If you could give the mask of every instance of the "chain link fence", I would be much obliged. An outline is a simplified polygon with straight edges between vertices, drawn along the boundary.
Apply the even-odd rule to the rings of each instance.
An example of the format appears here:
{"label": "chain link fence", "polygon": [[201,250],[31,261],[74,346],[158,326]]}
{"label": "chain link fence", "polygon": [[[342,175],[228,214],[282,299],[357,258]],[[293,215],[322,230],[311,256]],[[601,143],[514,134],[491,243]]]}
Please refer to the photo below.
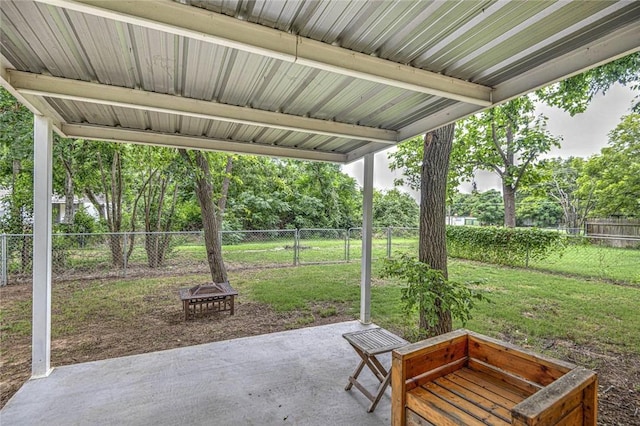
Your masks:
{"label": "chain link fence", "polygon": [[624,246],[620,247],[620,237],[608,237],[588,235],[567,234],[564,250],[552,253],[546,258],[529,262],[529,268],[540,270],[592,278],[604,279],[622,283],[640,284],[640,238],[624,238],[625,242]]}
{"label": "chain link fence", "polygon": [[[52,272],[54,281],[104,278],[196,274],[209,272],[203,232],[141,233],[57,234],[52,235]],[[275,267],[359,261],[362,255],[362,228],[324,229],[223,231],[221,235],[224,261],[229,271],[261,267]],[[614,247],[610,237],[590,236],[567,233],[567,243],[564,250],[528,264],[531,269],[612,280],[618,282],[640,284],[640,238],[627,238],[623,247]],[[32,234],[0,234],[0,286],[32,281]],[[372,258],[376,260],[402,253],[418,253],[419,228],[373,228]]]}

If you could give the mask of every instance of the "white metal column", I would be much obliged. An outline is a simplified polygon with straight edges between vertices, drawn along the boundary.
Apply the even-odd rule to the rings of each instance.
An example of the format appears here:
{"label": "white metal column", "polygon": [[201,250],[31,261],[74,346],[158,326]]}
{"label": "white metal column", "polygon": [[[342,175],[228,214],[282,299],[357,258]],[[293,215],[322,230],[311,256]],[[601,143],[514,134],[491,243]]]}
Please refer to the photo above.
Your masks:
{"label": "white metal column", "polygon": [[52,195],[52,150],[53,138],[51,122],[43,116],[34,115],[34,201],[33,224],[33,311],[32,334],[32,378],[45,377],[50,374],[51,320],[51,301],[52,219],[51,199]]}
{"label": "white metal column", "polygon": [[374,154],[371,153],[364,156],[363,202],[362,246],[361,281],[360,321],[365,324],[371,323],[371,273],[372,251],[372,212],[373,188]]}

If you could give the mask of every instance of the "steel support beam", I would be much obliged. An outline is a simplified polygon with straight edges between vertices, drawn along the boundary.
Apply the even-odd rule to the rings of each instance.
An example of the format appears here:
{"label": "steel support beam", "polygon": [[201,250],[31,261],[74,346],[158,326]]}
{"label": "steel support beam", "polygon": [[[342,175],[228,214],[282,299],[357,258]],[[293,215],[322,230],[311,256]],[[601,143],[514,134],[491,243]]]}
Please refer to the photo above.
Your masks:
{"label": "steel support beam", "polygon": [[125,142],[181,148],[186,148],[257,155],[340,163],[346,162],[346,154],[327,152],[299,149],[281,146],[228,140],[224,140],[202,137],[194,137],[175,134],[170,134],[102,126],[70,124],[62,124],[62,130],[69,138],[78,138],[102,141]]}
{"label": "steel support beam", "polygon": [[[621,28],[604,37],[573,51],[549,61],[496,86],[493,93],[494,102],[497,105],[560,81],[640,50],[640,32],[634,23]],[[401,129],[399,133],[399,140],[405,140],[438,128],[486,109],[475,105],[467,104],[456,104],[415,122]]]}
{"label": "steel support beam", "polygon": [[488,107],[492,102],[492,88],[376,57],[242,20],[196,7],[185,5],[169,0],[155,2],[152,8],[147,2],[132,1],[85,0],[37,0],[46,4],[161,31],[202,41],[299,64],[377,83]]}
{"label": "steel support beam", "polygon": [[372,232],[373,210],[372,206],[373,202],[373,183],[374,161],[374,154],[368,154],[364,156],[363,203],[362,245],[361,276],[360,320],[363,324],[367,324],[371,323],[371,286],[372,254]]}
{"label": "steel support beam", "polygon": [[397,132],[388,130],[280,113],[177,96],[115,86],[10,70],[6,70],[10,84],[23,95],[35,95],[135,109],[251,125],[351,139],[393,144],[397,143]]}
{"label": "steel support beam", "polygon": [[51,336],[51,279],[52,257],[52,157],[53,135],[50,119],[34,114],[34,201],[33,224],[33,281],[32,346],[32,378],[46,377],[51,373],[50,360]]}

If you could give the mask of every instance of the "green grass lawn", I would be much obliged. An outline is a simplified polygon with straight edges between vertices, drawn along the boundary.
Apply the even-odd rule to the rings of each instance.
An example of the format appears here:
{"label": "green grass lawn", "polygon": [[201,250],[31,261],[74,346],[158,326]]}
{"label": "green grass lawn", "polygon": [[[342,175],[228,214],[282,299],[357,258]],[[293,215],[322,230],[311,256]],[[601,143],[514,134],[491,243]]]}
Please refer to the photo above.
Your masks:
{"label": "green grass lawn", "polygon": [[[463,282],[474,282],[474,288],[486,295],[489,301],[479,302],[467,327],[480,333],[514,342],[555,357],[575,360],[577,356],[583,356],[578,363],[592,368],[607,357],[640,356],[640,286],[618,285],[595,279],[583,279],[523,269],[503,267],[452,259],[449,263],[449,278]],[[186,325],[182,320],[176,295],[177,287],[210,280],[207,276],[199,274],[150,278],[135,278],[100,280],[80,280],[61,283],[62,292],[55,283],[52,298],[52,337],[61,341],[78,341],[89,349],[100,340],[100,336],[93,336],[86,342],[86,325],[98,318],[105,330],[116,330],[116,334],[130,327],[141,327],[149,333],[183,327],[205,327],[218,321],[204,321]],[[237,309],[253,305],[256,313],[273,310],[290,319],[287,328],[315,325],[319,319],[339,314],[341,319],[350,316],[355,319],[359,318],[360,300],[360,262],[278,268],[239,270],[229,272],[229,280],[239,292],[242,302]],[[382,262],[374,262],[372,285],[372,322],[410,338],[417,321],[416,314],[408,315],[403,311],[400,299],[403,283],[379,278]],[[30,323],[31,300],[28,286],[15,285],[5,288],[14,298],[0,301],[0,356],[14,360],[11,349],[17,340],[27,347],[31,330]],[[129,342],[127,347],[137,347],[137,342]],[[602,354],[604,357],[590,357],[590,353]],[[254,302],[268,305],[268,310]],[[157,316],[150,319],[150,312]]]}
{"label": "green grass lawn", "polygon": [[[532,269],[555,272],[563,274],[611,280],[640,286],[640,249],[620,249],[587,244],[585,245],[570,245],[561,253],[555,253],[544,259],[529,262]],[[273,237],[265,235],[266,241],[244,241],[237,244],[223,244],[223,254],[226,262],[234,266],[246,267],[265,266],[284,266],[293,265],[295,260],[294,246],[295,242],[292,237]],[[355,232],[347,239],[346,234],[335,238],[320,238],[312,233],[299,240],[300,247],[298,255],[298,264],[335,263],[349,261],[358,261],[361,257],[361,241],[359,233]],[[113,271],[108,244],[103,241],[96,245],[90,245],[80,248],[76,246],[60,251],[61,256],[54,256],[53,268],[56,273]],[[197,264],[206,265],[205,248],[201,239],[176,236],[172,240],[170,248],[165,257],[165,265],[172,267],[187,266]],[[417,251],[418,238],[406,233],[393,236],[390,249],[392,254]],[[143,246],[144,238],[138,237],[128,262],[129,267],[147,267],[147,254]],[[372,251],[373,259],[382,259],[386,257],[389,249],[386,235],[378,233],[372,241]],[[20,271],[20,258],[14,257],[8,263],[10,274]]]}
{"label": "green grass lawn", "polygon": [[[490,302],[479,303],[467,328],[493,336],[505,335],[521,343],[543,345],[549,340],[571,341],[577,344],[595,346],[600,350],[640,354],[640,288],[614,285],[604,282],[564,277],[533,271],[454,260],[450,262],[450,278],[463,282],[482,281],[474,287],[489,298]],[[278,310],[305,309],[318,302],[350,302],[353,315],[357,317],[359,309],[360,264],[338,264],[244,272],[232,278],[247,290],[250,298],[268,304]],[[382,326],[400,330],[416,322],[416,318],[408,318],[403,314],[400,302],[401,283],[379,280],[375,271],[372,292],[372,320]]]}
{"label": "green grass lawn", "polygon": [[640,249],[606,247],[595,245],[570,245],[561,253],[551,255],[545,259],[530,263],[530,267],[538,269],[591,277],[608,279],[636,284],[640,284]]}

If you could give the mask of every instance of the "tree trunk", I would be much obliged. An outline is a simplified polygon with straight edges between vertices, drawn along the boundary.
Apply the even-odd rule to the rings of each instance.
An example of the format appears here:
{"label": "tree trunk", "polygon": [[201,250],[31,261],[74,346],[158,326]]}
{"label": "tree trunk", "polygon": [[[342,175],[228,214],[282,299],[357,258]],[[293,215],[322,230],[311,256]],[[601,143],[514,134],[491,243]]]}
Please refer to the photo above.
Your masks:
{"label": "tree trunk", "polygon": [[106,214],[105,205],[99,202],[98,198],[97,197],[90,188],[85,188],[85,194],[94,207],[98,213],[100,221],[101,220],[106,221]]}
{"label": "tree trunk", "polygon": [[106,220],[107,226],[111,234],[109,240],[112,258],[112,265],[119,268],[123,268],[126,253],[123,253],[122,236],[120,235],[122,219],[121,202],[122,193],[123,189],[122,184],[122,173],[119,152],[115,151],[113,155],[110,174],[108,176],[103,165],[100,153],[97,158],[100,171],[102,188],[105,197],[106,211]]}
{"label": "tree trunk", "polygon": [[218,213],[217,218],[221,225],[223,218],[225,209],[228,196],[228,191],[230,183],[230,176],[232,171],[233,163],[233,156],[228,154],[227,158],[227,162],[225,171],[225,175],[223,181],[221,189],[221,195],[218,201]]}
{"label": "tree trunk", "polygon": [[64,188],[65,202],[64,223],[68,224],[72,224],[74,221],[75,210],[74,207],[74,187],[71,166],[65,159],[61,159],[65,170],[65,177]]}
{"label": "tree trunk", "polygon": [[[452,146],[455,124],[450,124],[441,128],[426,134],[424,140],[424,150],[421,180],[420,226],[419,247],[419,260],[427,264],[433,269],[441,270],[446,278],[448,278],[446,240],[446,187],[448,178],[449,160]],[[452,321],[451,312],[440,309],[439,303],[437,303],[439,322],[433,327],[429,327],[422,309],[420,313],[420,328],[426,331],[427,336],[431,337],[451,331],[452,327]]]}
{"label": "tree trunk", "polygon": [[516,218],[515,197],[516,191],[511,185],[504,183],[503,179],[503,191],[504,213],[504,226],[510,228],[515,228],[516,224]]}
{"label": "tree trunk", "polygon": [[[204,154],[200,151],[194,151],[195,163],[195,190],[201,210],[203,224],[205,244],[209,266],[213,282],[218,283],[227,281],[227,274],[222,255],[221,232],[220,224],[217,218],[217,207],[213,197],[212,177],[208,161]],[[191,158],[184,148],[179,150],[182,157],[189,163],[191,163]]]}

